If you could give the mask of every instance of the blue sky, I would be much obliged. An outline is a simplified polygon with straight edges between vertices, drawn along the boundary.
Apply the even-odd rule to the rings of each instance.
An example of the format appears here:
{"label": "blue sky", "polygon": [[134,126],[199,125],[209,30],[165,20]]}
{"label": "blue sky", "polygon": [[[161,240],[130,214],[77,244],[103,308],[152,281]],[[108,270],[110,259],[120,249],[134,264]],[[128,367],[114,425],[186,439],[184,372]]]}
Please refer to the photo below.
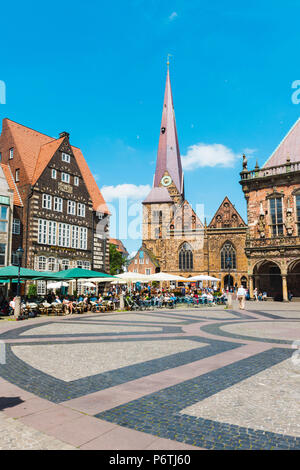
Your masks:
{"label": "blue sky", "polygon": [[[6,104],[0,104],[0,118],[6,117],[53,136],[64,130],[70,132],[72,144],[81,148],[99,184],[109,199],[124,193],[137,203],[152,183],[158,142],[166,73],[166,56],[171,53],[170,70],[180,148],[185,164],[185,178],[186,198],[194,205],[201,203],[209,221],[226,194],[246,219],[246,204],[239,184],[240,156],[246,148],[250,167],[255,167],[256,158],[261,166],[299,116],[300,105],[292,104],[292,83],[300,78],[299,55],[300,32],[299,27],[300,5],[298,1],[232,1],[185,1],[133,0],[108,2],[98,1],[22,2],[18,0],[11,5],[6,2],[1,8],[1,49],[0,78],[6,85]],[[130,252],[137,248],[140,240],[124,240]]]}

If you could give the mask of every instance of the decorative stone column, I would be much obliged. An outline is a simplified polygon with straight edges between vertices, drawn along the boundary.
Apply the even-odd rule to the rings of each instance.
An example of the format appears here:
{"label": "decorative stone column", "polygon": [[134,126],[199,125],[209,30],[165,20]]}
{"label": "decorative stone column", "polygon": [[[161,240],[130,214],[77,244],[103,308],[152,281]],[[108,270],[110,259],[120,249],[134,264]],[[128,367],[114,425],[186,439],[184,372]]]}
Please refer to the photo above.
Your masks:
{"label": "decorative stone column", "polygon": [[249,293],[251,300],[253,297],[253,275],[249,275]]}
{"label": "decorative stone column", "polygon": [[288,297],[287,282],[287,276],[286,274],[282,274],[282,287],[283,301],[287,302],[288,301]]}

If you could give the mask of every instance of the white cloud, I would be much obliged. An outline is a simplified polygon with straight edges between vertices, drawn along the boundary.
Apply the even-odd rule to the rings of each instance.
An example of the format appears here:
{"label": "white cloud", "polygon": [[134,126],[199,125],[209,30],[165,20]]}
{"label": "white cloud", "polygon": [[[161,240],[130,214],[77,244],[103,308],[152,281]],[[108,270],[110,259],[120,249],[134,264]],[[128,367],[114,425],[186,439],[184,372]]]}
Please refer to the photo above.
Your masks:
{"label": "white cloud", "polygon": [[169,21],[172,21],[178,17],[178,16],[177,12],[173,11],[175,12],[171,12],[173,13],[168,17]]}
{"label": "white cloud", "polygon": [[188,147],[187,154],[182,157],[182,165],[184,170],[192,170],[201,167],[213,167],[217,166],[228,167],[233,167],[236,161],[241,158],[241,154],[234,153],[231,149],[222,144],[209,144],[199,143]]}
{"label": "white cloud", "polygon": [[104,198],[107,202],[113,201],[114,199],[125,198],[133,200],[141,200],[145,198],[149,193],[151,189],[150,185],[144,185],[124,184],[120,184],[115,186],[103,186],[101,190],[102,194]]}
{"label": "white cloud", "polygon": [[256,152],[257,152],[257,149],[248,148],[244,148],[246,149],[243,149],[243,153],[247,156],[251,155]]}

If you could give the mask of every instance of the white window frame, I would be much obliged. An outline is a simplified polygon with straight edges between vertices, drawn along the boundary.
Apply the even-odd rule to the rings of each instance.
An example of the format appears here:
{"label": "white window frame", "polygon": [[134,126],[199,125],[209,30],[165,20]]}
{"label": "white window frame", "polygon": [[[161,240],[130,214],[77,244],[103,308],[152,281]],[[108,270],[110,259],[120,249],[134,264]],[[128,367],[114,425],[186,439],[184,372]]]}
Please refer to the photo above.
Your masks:
{"label": "white window frame", "polygon": [[67,209],[67,213],[71,215],[76,215],[76,202],[71,200],[68,200]]}
{"label": "white window frame", "polygon": [[62,155],[62,161],[68,163],[70,163],[70,155],[63,152]]}
{"label": "white window frame", "polygon": [[63,199],[59,197],[55,196],[54,199],[53,210],[59,212],[63,212]]}
{"label": "white window frame", "polygon": [[40,296],[42,296],[46,294],[46,281],[39,280],[37,283],[37,294]]}
{"label": "white window frame", "polygon": [[[69,269],[70,265],[70,260],[68,259],[62,259],[61,264],[61,266],[62,270]],[[67,266],[67,268],[64,267]]]}
{"label": "white window frame", "polygon": [[52,272],[56,271],[56,269],[57,263],[55,258],[53,257],[49,257],[47,262],[48,266],[48,271],[52,271]]}
{"label": "white window frame", "polygon": [[43,244],[47,244],[47,225],[48,225],[46,220],[42,219],[39,219],[38,222],[38,243]]}
{"label": "white window frame", "polygon": [[57,179],[57,170],[56,169],[52,169],[51,172],[51,178],[53,179]]}
{"label": "white window frame", "polygon": [[9,149],[9,160],[13,159],[14,148],[13,147]]}
{"label": "white window frame", "polygon": [[47,269],[47,258],[44,256],[39,256],[38,259],[38,271],[46,271]]}
{"label": "white window frame", "polygon": [[70,174],[68,173],[62,172],[61,175],[61,181],[68,184],[70,183]]}
{"label": "white window frame", "polygon": [[75,176],[74,179],[74,185],[79,186],[79,177]]}
{"label": "white window frame", "polygon": [[51,210],[52,208],[52,196],[48,194],[43,194],[42,199],[42,208],[48,209]]}
{"label": "white window frame", "polygon": [[85,227],[80,227],[80,233],[79,244],[79,248],[85,250],[87,249],[87,228]]}
{"label": "white window frame", "polygon": [[15,182],[19,182],[20,180],[20,169],[16,169],[15,172]]}
{"label": "white window frame", "polygon": [[49,222],[48,220],[48,244],[51,245],[56,245],[56,238],[57,226],[57,222],[55,221],[50,220]]}
{"label": "white window frame", "polygon": [[145,274],[147,275],[151,275],[151,269],[150,268],[146,268],[145,270]]}
{"label": "white window frame", "polygon": [[21,223],[20,219],[14,218],[13,219],[12,230],[12,234],[19,235],[21,231]]}
{"label": "white window frame", "polygon": [[85,217],[85,206],[86,208],[85,204],[81,203],[78,203],[77,206],[77,216],[84,217]]}

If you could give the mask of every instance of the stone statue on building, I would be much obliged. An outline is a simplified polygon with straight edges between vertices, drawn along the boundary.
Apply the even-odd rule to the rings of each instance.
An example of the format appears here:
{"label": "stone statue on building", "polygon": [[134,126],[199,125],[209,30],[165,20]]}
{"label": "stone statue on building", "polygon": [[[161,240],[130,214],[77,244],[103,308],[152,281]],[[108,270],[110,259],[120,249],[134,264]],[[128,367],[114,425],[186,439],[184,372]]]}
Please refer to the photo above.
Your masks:
{"label": "stone statue on building", "polygon": [[288,207],[287,209],[286,216],[285,224],[287,235],[291,236],[293,233],[293,222],[292,209]]}
{"label": "stone statue on building", "polygon": [[265,238],[265,218],[264,214],[261,213],[259,217],[258,226],[258,230],[260,237],[261,238]]}

